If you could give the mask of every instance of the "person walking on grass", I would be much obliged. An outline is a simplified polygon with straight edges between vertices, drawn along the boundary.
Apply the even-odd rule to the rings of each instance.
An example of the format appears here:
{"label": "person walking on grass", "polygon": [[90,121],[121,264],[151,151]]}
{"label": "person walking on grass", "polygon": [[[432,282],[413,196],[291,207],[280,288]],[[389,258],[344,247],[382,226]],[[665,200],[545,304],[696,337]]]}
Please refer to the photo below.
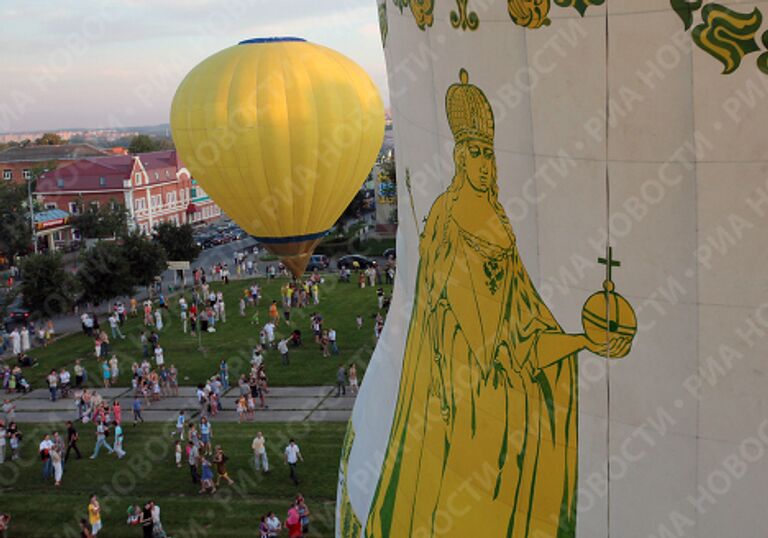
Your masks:
{"label": "person walking on grass", "polygon": [[119,400],[114,400],[112,407],[112,412],[114,420],[117,424],[122,424],[122,411],[121,406]]}
{"label": "person walking on grass", "polygon": [[203,450],[203,455],[212,455],[211,440],[213,436],[212,426],[206,417],[203,417],[200,422],[200,428],[201,442]]}
{"label": "person walking on grass", "polygon": [[89,500],[88,509],[88,522],[91,528],[90,531],[92,536],[96,536],[102,530],[101,512],[101,508],[96,495],[92,494]]}
{"label": "person walking on grass", "polygon": [[273,300],[269,308],[269,317],[274,326],[278,326],[280,317],[278,311],[277,302]]}
{"label": "person walking on grass", "polygon": [[337,334],[335,328],[330,328],[328,332],[328,337],[331,353],[334,355],[339,355],[339,350],[337,344]]}
{"label": "person walking on grass", "polygon": [[289,366],[289,355],[288,340],[289,339],[285,338],[280,340],[277,346],[278,351],[281,357],[281,362],[283,366]]}
{"label": "person walking on grass", "polygon": [[171,433],[172,436],[177,435],[179,436],[179,440],[182,441],[184,440],[184,430],[186,418],[184,410],[181,410],[177,416],[176,425],[176,431]]}
{"label": "person walking on grass", "polygon": [[308,507],[302,494],[301,493],[297,493],[295,504],[300,518],[301,527],[302,533],[306,534],[309,533],[310,515],[310,511]]}
{"label": "person walking on grass", "polygon": [[339,396],[345,395],[346,375],[346,371],[344,366],[345,365],[341,364],[337,372],[336,387],[337,388],[336,397],[341,397]]}
{"label": "person walking on grass", "polygon": [[299,482],[296,471],[296,466],[299,461],[303,462],[304,460],[299,448],[294,439],[290,439],[289,444],[285,447],[284,456],[285,463],[290,467],[290,477],[294,484],[298,486]]}
{"label": "person walking on grass", "polygon": [[103,380],[104,388],[109,388],[111,379],[111,370],[107,361],[100,361],[100,367],[102,371]]}
{"label": "person walking on grass", "polygon": [[113,354],[109,361],[109,365],[111,376],[111,382],[113,385],[117,384],[119,375],[119,362],[115,354]]}
{"label": "person walking on grass", "polygon": [[352,395],[356,397],[359,389],[357,374],[356,366],[354,363],[350,363],[348,370],[348,376],[349,384]]}
{"label": "person walking on grass", "polygon": [[229,477],[226,465],[229,458],[226,456],[221,446],[216,445],[213,460],[214,465],[216,466],[217,476],[215,484],[218,488],[222,478],[226,480],[230,486],[235,482]]}
{"label": "person walking on grass", "polygon": [[144,423],[143,418],[141,414],[141,401],[138,392],[134,397],[132,406],[133,414],[133,422],[134,428],[138,422]]}
{"label": "person walking on grass", "polygon": [[190,435],[190,440],[187,444],[187,458],[188,464],[190,468],[190,473],[193,484],[197,484],[200,480],[197,469],[199,457],[199,450],[196,443],[192,441]]}
{"label": "person walking on grass", "polygon": [[55,486],[60,486],[63,474],[63,456],[61,451],[59,447],[54,447],[50,452],[51,459],[55,482]]}
{"label": "person walking on grass", "polygon": [[96,431],[96,442],[93,454],[91,455],[90,459],[96,459],[101,448],[104,447],[108,450],[110,454],[114,453],[114,448],[107,443],[106,438],[108,434],[108,430],[103,421],[99,419]]}
{"label": "person walking on grass", "polygon": [[265,443],[265,438],[260,430],[256,435],[252,442],[252,448],[254,455],[254,462],[256,471],[262,470],[265,474],[269,472],[269,466]]}
{"label": "person walking on grass", "polygon": [[112,337],[113,339],[117,338],[124,339],[126,338],[121,331],[120,326],[120,321],[117,313],[114,313],[108,318],[108,322],[110,326]]}
{"label": "person walking on grass", "polygon": [[0,464],[3,464],[5,461],[5,457],[7,438],[7,432],[4,421],[0,419]]}
{"label": "person walking on grass", "polygon": [[267,526],[268,532],[267,534],[268,538],[277,538],[282,531],[282,525],[280,521],[277,517],[274,512],[268,512],[267,516],[265,521]]}
{"label": "person walking on grass", "polygon": [[201,494],[210,491],[211,494],[216,492],[216,488],[213,482],[213,472],[210,463],[206,457],[202,457],[201,466],[201,488],[199,492]]}
{"label": "person walking on grass", "polygon": [[164,326],[163,323],[163,319],[162,314],[160,309],[156,309],[154,314],[155,320],[155,326],[158,331],[162,331]]}
{"label": "person walking on grass", "polygon": [[79,522],[80,530],[79,538],[93,538],[94,536],[91,530],[91,526],[85,518],[81,518]]}
{"label": "person walking on grass", "polygon": [[288,532],[288,538],[301,538],[302,536],[300,519],[298,511],[294,502],[289,508],[287,514],[285,522],[285,528]]}
{"label": "person walking on grass", "polygon": [[77,445],[79,437],[78,433],[74,426],[72,421],[67,421],[66,424],[67,428],[66,437],[66,451],[64,459],[65,464],[68,459],[70,451],[74,450],[75,453],[78,459],[82,459],[82,456]]}
{"label": "person walking on grass", "polygon": [[50,477],[53,472],[53,468],[50,454],[54,445],[50,438],[50,435],[46,434],[39,445],[39,452],[41,460],[43,464],[42,471],[42,477],[45,482]]}
{"label": "person walking on grass", "polygon": [[58,384],[59,380],[58,375],[55,369],[52,369],[47,377],[47,381],[50,394],[51,401],[55,402],[57,399],[57,394]]}
{"label": "person walking on grass", "polygon": [[122,427],[116,420],[113,425],[115,436],[114,447],[114,451],[118,456],[119,459],[121,459],[127,454],[123,448],[124,438],[124,433]]}

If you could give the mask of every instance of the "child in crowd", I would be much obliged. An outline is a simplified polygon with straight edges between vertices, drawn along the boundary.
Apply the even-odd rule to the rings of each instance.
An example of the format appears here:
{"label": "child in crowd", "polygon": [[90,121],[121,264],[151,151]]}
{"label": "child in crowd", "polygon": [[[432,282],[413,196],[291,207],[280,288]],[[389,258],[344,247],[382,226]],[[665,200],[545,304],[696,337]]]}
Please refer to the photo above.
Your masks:
{"label": "child in crowd", "polygon": [[245,414],[247,410],[247,406],[245,397],[241,396],[237,401],[237,406],[236,406],[238,417],[239,423],[244,423]]}

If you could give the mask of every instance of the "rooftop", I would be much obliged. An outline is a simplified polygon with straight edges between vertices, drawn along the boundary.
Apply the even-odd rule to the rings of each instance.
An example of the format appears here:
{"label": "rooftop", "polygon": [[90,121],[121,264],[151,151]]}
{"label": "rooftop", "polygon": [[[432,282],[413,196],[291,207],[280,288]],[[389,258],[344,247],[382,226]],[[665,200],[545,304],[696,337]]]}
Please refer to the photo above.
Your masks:
{"label": "rooftop", "polygon": [[71,160],[109,155],[109,151],[97,147],[92,145],[82,144],[46,145],[33,145],[10,147],[0,152],[0,163],[26,162],[43,162],[48,161]]}
{"label": "rooftop", "polygon": [[106,189],[111,190],[124,188],[123,182],[131,178],[135,165],[135,159],[139,160],[147,173],[149,184],[166,182],[176,178],[176,174],[180,166],[175,149],[134,155],[113,155],[102,157],[80,159],[74,162],[45,173],[38,178],[36,192],[67,191],[79,191],[85,189]]}

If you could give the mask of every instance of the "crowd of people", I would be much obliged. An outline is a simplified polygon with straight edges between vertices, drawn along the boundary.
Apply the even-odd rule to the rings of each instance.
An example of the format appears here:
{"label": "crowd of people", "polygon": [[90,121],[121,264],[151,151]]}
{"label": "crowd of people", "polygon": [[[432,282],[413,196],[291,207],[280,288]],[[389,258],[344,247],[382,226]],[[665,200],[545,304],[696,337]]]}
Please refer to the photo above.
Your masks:
{"label": "crowd of people", "polygon": [[26,324],[13,327],[10,332],[0,331],[0,356],[9,351],[17,357],[23,353],[27,353],[34,347],[46,347],[52,340],[55,336],[55,328],[52,320],[48,319],[37,322],[31,321]]}
{"label": "crowd of people", "polygon": [[261,517],[259,525],[259,538],[276,538],[280,536],[283,530],[287,531],[289,538],[300,538],[309,532],[310,511],[306,504],[303,496],[299,493],[288,509],[284,522],[280,521],[275,512],[271,511]]}
{"label": "crowd of people", "polygon": [[[91,310],[79,315],[83,333],[92,340],[96,368],[84,366],[94,359],[77,359],[73,366],[50,370],[46,378],[50,399],[74,398],[76,412],[63,433],[54,431],[44,436],[39,445],[43,480],[60,487],[64,479],[66,463],[70,457],[83,458],[76,425],[92,424],[95,431],[94,450],[85,456],[95,460],[106,452],[116,458],[126,457],[122,410],[119,400],[110,401],[91,387],[98,385],[106,388],[125,384],[124,378],[130,375],[133,400],[131,407],[134,427],[143,422],[142,408],[162,398],[179,396],[179,374],[174,364],[167,364],[161,340],[167,338],[170,309],[160,287],[154,299],[139,303],[136,298],[114,302],[104,324]],[[238,375],[235,408],[240,423],[255,421],[257,409],[267,409],[269,386],[264,356],[275,349],[284,366],[289,366],[290,349],[303,346],[302,332],[290,314],[293,309],[316,309],[309,317],[308,331],[321,356],[327,358],[340,355],[337,329],[325,320],[320,311],[322,277],[314,272],[309,278],[287,281],[280,288],[280,302],[270,301],[267,323],[260,325],[258,311],[263,299],[263,288],[257,283],[248,284],[239,300],[239,315],[246,318],[252,310],[251,323],[257,326],[259,343],[253,347],[249,370]],[[222,398],[230,387],[229,368],[226,359],[222,359],[215,374],[197,387],[196,395],[199,406],[193,422],[183,410],[176,419],[174,458],[177,467],[188,465],[191,478],[201,494],[213,494],[221,486],[235,483],[228,471],[229,458],[222,446],[214,443],[213,420],[222,409]],[[195,288],[178,297],[179,331],[193,336],[214,331],[228,320],[223,289],[212,289],[206,270],[194,271]],[[293,538],[308,532],[309,511],[302,496],[298,494],[282,522],[272,511],[260,518],[259,531],[261,537],[274,538],[286,532]],[[378,309],[373,322],[374,337],[380,337],[390,299],[381,286],[382,275],[378,267],[357,268],[359,286],[375,289]],[[0,464],[7,459],[18,459],[22,434],[13,418],[13,404],[7,399],[3,406],[4,420],[0,420]],[[140,526],[147,536],[164,536],[157,506],[152,500],[129,507],[127,519],[129,525]],[[359,385],[356,363],[339,363],[335,381],[336,396],[357,395]],[[4,389],[10,393],[30,390],[21,368],[32,364],[26,363],[17,366],[3,366],[0,373]],[[124,340],[128,335],[139,344],[142,359],[132,362],[129,373],[112,348],[112,341]],[[88,501],[88,518],[81,521],[82,536],[96,536],[102,530],[99,500],[94,496]],[[292,483],[299,485],[297,467],[304,459],[297,445],[292,439],[282,453]],[[259,432],[251,443],[255,470],[266,473],[270,471],[264,436]],[[29,329],[19,328],[8,342],[20,361],[31,346]],[[208,272],[211,279],[228,284],[230,275],[227,263],[218,263]],[[251,260],[237,255],[234,264],[236,273],[252,275],[257,271]],[[126,331],[125,324],[129,317],[138,318],[143,326],[137,340]],[[45,345],[54,333],[52,325],[40,334],[41,345]],[[395,276],[393,264],[384,273],[388,283]],[[280,325],[290,327],[284,338],[277,335]],[[355,320],[358,331],[366,324],[361,314]],[[342,276],[349,278],[348,268],[341,268]],[[89,381],[88,369],[97,378]]]}

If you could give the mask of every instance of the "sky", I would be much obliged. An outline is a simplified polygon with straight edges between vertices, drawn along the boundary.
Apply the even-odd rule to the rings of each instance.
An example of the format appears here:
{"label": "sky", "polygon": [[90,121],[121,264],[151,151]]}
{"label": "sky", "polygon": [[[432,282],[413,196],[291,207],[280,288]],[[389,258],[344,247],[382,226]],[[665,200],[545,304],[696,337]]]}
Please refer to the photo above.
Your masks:
{"label": "sky", "polygon": [[298,36],[341,52],[361,65],[380,88],[384,101],[388,104],[385,63],[381,45],[375,0],[81,0],[73,3],[57,0],[1,0],[0,5],[0,133],[79,128],[128,127],[168,123],[171,99],[182,78],[203,59],[244,39],[271,36]]}

